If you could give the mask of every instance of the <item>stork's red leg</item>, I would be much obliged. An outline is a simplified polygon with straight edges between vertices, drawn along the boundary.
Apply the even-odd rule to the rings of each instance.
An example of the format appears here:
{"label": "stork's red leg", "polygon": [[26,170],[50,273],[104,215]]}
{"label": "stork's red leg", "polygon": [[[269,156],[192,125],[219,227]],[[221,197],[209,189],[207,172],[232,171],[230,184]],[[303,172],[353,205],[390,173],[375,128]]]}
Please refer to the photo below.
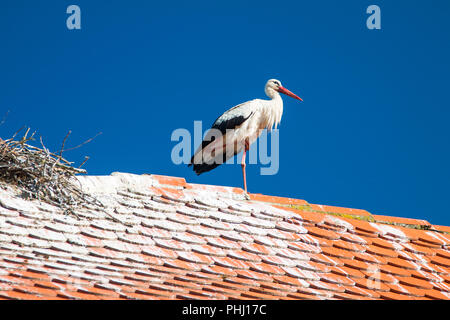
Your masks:
{"label": "stork's red leg", "polygon": [[245,147],[243,153],[241,164],[243,174],[243,178],[244,186],[245,193],[247,193],[246,175],[245,166],[246,168],[246,161],[245,163],[246,157],[246,152],[248,151],[249,147],[248,140],[246,140],[245,143]]}
{"label": "stork's red leg", "polygon": [[243,153],[241,164],[243,176],[244,188],[246,194],[247,192],[246,177],[246,173],[245,169],[246,165],[245,161],[246,155],[246,150],[247,152],[246,148]]}

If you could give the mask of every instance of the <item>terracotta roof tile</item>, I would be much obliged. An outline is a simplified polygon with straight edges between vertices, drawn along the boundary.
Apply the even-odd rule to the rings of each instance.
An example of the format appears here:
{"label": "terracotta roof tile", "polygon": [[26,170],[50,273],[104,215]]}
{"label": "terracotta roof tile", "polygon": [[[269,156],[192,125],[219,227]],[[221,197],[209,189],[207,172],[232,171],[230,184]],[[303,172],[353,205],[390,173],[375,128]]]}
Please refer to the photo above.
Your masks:
{"label": "terracotta roof tile", "polygon": [[345,240],[347,242],[353,243],[361,245],[369,245],[371,244],[373,240],[362,237],[356,234],[350,233],[344,233],[342,234],[341,235],[341,240]]}
{"label": "terracotta roof tile", "polygon": [[351,259],[354,257],[354,253],[353,253],[350,251],[341,249],[334,247],[323,247],[322,249],[322,253],[331,257],[335,257],[345,259]]}
{"label": "terracotta roof tile", "polygon": [[391,274],[387,273],[380,272],[380,270],[376,270],[375,272],[365,271],[363,272],[368,280],[379,281],[384,283],[393,284],[397,284],[399,281],[396,277]]}
{"label": "terracotta roof tile", "polygon": [[230,288],[219,287],[217,286],[207,284],[203,286],[203,291],[210,292],[223,295],[225,298],[222,299],[226,299],[226,297],[230,297],[231,297],[235,299],[239,299],[240,297],[241,291],[239,290],[234,290]]}
{"label": "terracotta roof tile", "polygon": [[316,282],[311,285],[311,283],[310,282],[308,287],[299,287],[297,290],[298,293],[307,294],[311,295],[316,296],[317,299],[329,299],[333,296],[333,292],[336,292],[334,291],[329,289],[335,287],[332,285],[324,286],[326,285],[321,285],[320,282]]}
{"label": "terracotta roof tile", "polygon": [[369,254],[372,254],[378,256],[389,258],[394,258],[398,257],[399,253],[396,252],[396,251],[375,246],[369,246],[371,247],[367,248],[365,252]]}
{"label": "terracotta roof tile", "polygon": [[448,249],[443,250],[445,249],[439,249],[434,251],[436,255],[443,258],[448,259],[450,260],[450,250]]}
{"label": "terracotta roof tile", "polygon": [[391,300],[414,300],[414,298],[408,295],[396,293],[394,292],[380,292],[380,296],[382,299]]}
{"label": "terracotta roof tile", "polygon": [[381,292],[386,292],[390,291],[390,287],[386,284],[380,281],[375,280],[367,278],[361,279],[357,278],[353,278],[356,287],[359,287],[366,290],[375,291],[379,294],[381,294]]}
{"label": "terracotta roof tile", "polygon": [[187,271],[200,271],[201,269],[201,264],[192,262],[187,262],[180,259],[174,259],[170,260],[166,260],[163,267],[167,267],[166,271],[173,273],[179,273],[184,274],[186,270]]}
{"label": "terracotta roof tile", "polygon": [[248,297],[252,299],[259,299],[270,300],[274,300],[279,299],[278,294],[276,295],[269,293],[271,292],[266,293],[262,293],[254,292],[248,291],[250,292],[243,292],[241,295],[241,296],[246,297]]}
{"label": "terracotta roof tile", "polygon": [[397,256],[401,259],[407,260],[414,270],[415,269],[422,267],[420,265],[428,262],[427,257],[427,256],[410,252],[409,252],[405,250],[403,251],[399,251]]}
{"label": "terracotta roof tile", "polygon": [[279,207],[277,208],[282,208],[286,210],[290,210],[297,214],[292,218],[303,222],[313,223],[311,224],[317,224],[321,223],[324,219],[326,215],[322,213],[314,213],[309,211],[299,210],[291,208],[287,208]]}
{"label": "terracotta roof tile", "polygon": [[[10,290],[8,291],[0,291],[0,297],[7,298],[7,299],[28,300],[53,300],[53,297],[51,297],[43,295],[33,292],[30,293],[26,292],[26,293],[16,290]],[[55,299],[56,301],[56,296]]]}
{"label": "terracotta roof tile", "polygon": [[257,281],[266,282],[271,282],[272,280],[272,275],[256,271],[255,272],[256,267],[252,270],[248,270],[236,269],[235,271],[238,277],[241,278]]}
{"label": "terracotta roof tile", "polygon": [[352,252],[356,252],[363,253],[366,249],[366,247],[364,245],[358,244],[354,242],[344,241],[335,241],[337,242],[333,242],[333,247],[340,249],[345,250]]}
{"label": "terracotta roof tile", "polygon": [[308,234],[312,235],[316,237],[323,238],[330,240],[336,240],[340,238],[340,235],[336,232],[329,230],[321,228],[315,227],[312,227],[308,228]]}
{"label": "terracotta roof tile", "polygon": [[437,274],[438,273],[432,273],[425,271],[421,269],[422,270],[415,270],[411,271],[411,276],[416,278],[431,282],[438,282],[440,283],[446,281],[446,276],[442,276]]}
{"label": "terracotta roof tile", "polygon": [[373,270],[379,268],[379,266],[375,264],[366,263],[366,262],[355,259],[346,259],[344,260],[343,261],[343,265],[350,268],[356,269],[362,271]]}
{"label": "terracotta roof tile", "polygon": [[352,219],[348,220],[354,227],[355,232],[360,231],[366,233],[366,234],[377,235],[381,233],[380,231],[368,222],[355,219]]}
{"label": "terracotta roof tile", "polygon": [[364,273],[354,268],[350,268],[345,266],[340,266],[342,267],[329,267],[329,271],[334,274],[348,277],[353,278],[365,278],[366,276]]}
{"label": "terracotta roof tile", "polygon": [[450,286],[447,281],[447,283],[440,283],[432,282],[433,288],[442,292],[446,292],[446,293],[450,294]]}
{"label": "terracotta roof tile", "polygon": [[408,269],[403,268],[388,264],[384,264],[386,265],[379,265],[379,270],[384,273],[391,274],[397,277],[408,276],[410,276],[412,271]]}
{"label": "terracotta roof tile", "polygon": [[89,205],[77,211],[79,219],[67,215],[56,207],[18,198],[12,188],[0,193],[0,299],[450,299],[450,227],[432,225],[422,220],[373,215],[365,210],[310,204],[304,200],[251,194],[251,200],[246,200],[242,189],[226,187],[191,184],[180,178],[155,175],[136,175],[115,173],[107,177],[80,177],[80,182],[105,204],[108,216]]}
{"label": "terracotta roof tile", "polygon": [[355,283],[350,277],[342,275],[328,273],[320,276],[321,281],[328,283],[339,284],[337,285],[346,286],[353,286],[356,284]]}
{"label": "terracotta roof tile", "polygon": [[287,242],[288,248],[293,250],[302,252],[307,253],[319,253],[323,250],[318,246],[309,244],[301,242],[300,243],[300,238],[299,241],[295,242]]}
{"label": "terracotta roof tile", "polygon": [[320,253],[318,254],[311,254],[310,257],[311,261],[312,261],[327,265],[328,266],[343,266],[344,264],[343,260],[344,261],[349,260],[351,259],[342,259],[342,261],[339,259],[335,257],[330,257],[326,255]]}
{"label": "terracotta roof tile", "polygon": [[368,297],[367,297],[364,299],[359,295],[355,295],[350,293],[344,292],[343,293],[339,292],[335,292],[333,295],[333,299],[334,298],[345,300],[370,300],[372,298]]}
{"label": "terracotta roof tile", "polygon": [[237,274],[233,269],[224,267],[218,265],[215,265],[211,266],[203,266],[201,270],[206,273],[211,273],[215,275],[219,275],[223,277],[223,278],[230,277],[235,277],[238,275]]}
{"label": "terracotta roof tile", "polygon": [[380,293],[376,291],[372,290],[363,289],[363,288],[356,286],[349,286],[345,287],[345,293],[354,294],[352,295],[360,296],[364,299],[371,298],[378,298],[380,297]]}
{"label": "terracotta roof tile", "polygon": [[330,265],[325,264],[318,262],[313,261],[309,261],[306,263],[299,263],[299,265],[298,266],[306,270],[314,271],[315,272],[319,275],[322,273],[325,273],[330,271]]}
{"label": "terracotta roof tile", "polygon": [[427,297],[431,299],[442,300],[446,300],[450,299],[450,294],[446,292],[444,292],[437,290],[424,290],[425,297]]}
{"label": "terracotta roof tile", "polygon": [[276,204],[293,205],[307,205],[308,203],[304,200],[295,199],[289,198],[284,198],[280,197],[263,195],[259,194],[251,194],[250,196],[251,200],[258,201],[267,202]]}
{"label": "terracotta roof tile", "polygon": [[433,284],[425,280],[420,279],[412,277],[404,277],[399,279],[399,283],[404,285],[421,288],[422,289],[431,289],[433,288]]}
{"label": "terracotta roof tile", "polygon": [[373,215],[373,217],[377,222],[394,224],[406,225],[419,226],[425,226],[430,227],[431,225],[428,221],[416,219],[406,218],[397,217],[393,217],[382,215]]}
{"label": "terracotta roof tile", "polygon": [[437,255],[435,256],[430,258],[431,263],[448,268],[450,268],[450,259],[442,257],[442,256]]}
{"label": "terracotta roof tile", "polygon": [[324,298],[318,295],[312,294],[314,293],[306,293],[289,293],[288,292],[287,297],[292,297],[293,299],[304,300],[324,300]]}
{"label": "terracotta roof tile", "polygon": [[447,234],[450,233],[450,226],[444,226],[436,225],[432,225],[430,229],[439,231],[447,233]]}
{"label": "terracotta roof tile", "polygon": [[372,215],[368,212],[364,210],[358,209],[354,209],[341,207],[326,205],[322,205],[312,204],[309,206],[315,210],[330,213],[336,213],[345,215],[356,216],[370,216]]}

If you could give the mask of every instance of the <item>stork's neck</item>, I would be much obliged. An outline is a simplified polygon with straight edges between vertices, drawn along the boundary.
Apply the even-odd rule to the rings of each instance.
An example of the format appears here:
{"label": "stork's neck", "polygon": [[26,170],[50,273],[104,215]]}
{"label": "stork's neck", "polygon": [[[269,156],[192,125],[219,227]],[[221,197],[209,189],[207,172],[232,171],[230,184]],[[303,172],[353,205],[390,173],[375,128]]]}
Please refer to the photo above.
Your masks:
{"label": "stork's neck", "polygon": [[266,117],[264,122],[263,127],[268,128],[270,131],[273,126],[276,128],[281,119],[283,111],[283,102],[279,92],[269,87],[270,88],[266,88],[266,94],[271,100],[265,104],[264,113]]}
{"label": "stork's neck", "polygon": [[279,92],[267,86],[265,92],[268,97],[273,100],[281,100],[281,96],[280,96]]}

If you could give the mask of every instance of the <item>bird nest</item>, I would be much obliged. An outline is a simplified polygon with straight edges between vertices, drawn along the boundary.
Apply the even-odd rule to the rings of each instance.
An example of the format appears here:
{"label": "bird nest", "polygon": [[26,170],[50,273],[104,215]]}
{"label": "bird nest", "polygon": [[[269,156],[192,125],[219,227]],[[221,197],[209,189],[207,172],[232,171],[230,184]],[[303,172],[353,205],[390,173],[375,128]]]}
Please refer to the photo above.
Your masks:
{"label": "bird nest", "polygon": [[29,128],[21,139],[15,140],[17,133],[11,138],[6,140],[0,139],[0,181],[2,184],[15,185],[21,192],[23,197],[29,199],[35,199],[55,205],[69,212],[74,212],[74,209],[83,204],[99,204],[96,199],[83,192],[74,175],[86,173],[86,170],[80,168],[88,158],[77,168],[73,167],[72,163],[62,157],[65,142],[70,133],[70,130],[65,138],[61,150],[58,154],[51,152],[45,147],[42,141],[42,136],[40,139],[41,146],[37,147],[29,144],[34,138],[35,132],[29,136]]}

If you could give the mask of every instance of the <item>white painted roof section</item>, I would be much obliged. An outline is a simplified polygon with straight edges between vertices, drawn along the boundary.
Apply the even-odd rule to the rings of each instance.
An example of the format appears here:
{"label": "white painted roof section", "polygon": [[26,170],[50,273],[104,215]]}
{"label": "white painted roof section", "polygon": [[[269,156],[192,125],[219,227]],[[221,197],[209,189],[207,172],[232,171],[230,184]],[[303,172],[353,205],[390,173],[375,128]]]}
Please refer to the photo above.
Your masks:
{"label": "white painted roof section", "polygon": [[81,186],[84,192],[95,194],[99,194],[112,193],[120,190],[121,191],[131,189],[137,191],[148,192],[148,188],[157,184],[157,182],[149,175],[141,175],[126,173],[114,172],[110,175],[100,176],[77,176],[77,179]]}

